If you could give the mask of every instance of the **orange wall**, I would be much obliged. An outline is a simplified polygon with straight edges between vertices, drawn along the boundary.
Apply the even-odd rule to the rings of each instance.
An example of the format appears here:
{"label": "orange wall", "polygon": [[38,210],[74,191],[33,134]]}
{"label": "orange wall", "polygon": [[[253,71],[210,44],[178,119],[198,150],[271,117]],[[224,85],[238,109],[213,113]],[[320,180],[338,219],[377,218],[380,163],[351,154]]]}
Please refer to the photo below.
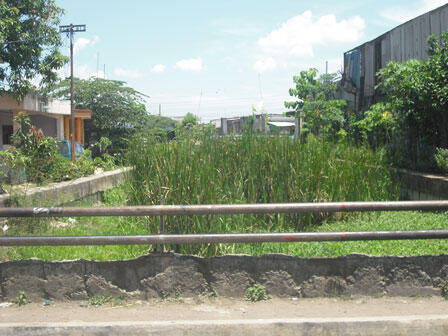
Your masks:
{"label": "orange wall", "polygon": [[[85,143],[84,126],[84,120],[81,118],[75,118],[75,130],[74,137],[76,142],[79,142],[83,144]],[[70,116],[64,116],[64,139],[66,140],[70,140]]]}

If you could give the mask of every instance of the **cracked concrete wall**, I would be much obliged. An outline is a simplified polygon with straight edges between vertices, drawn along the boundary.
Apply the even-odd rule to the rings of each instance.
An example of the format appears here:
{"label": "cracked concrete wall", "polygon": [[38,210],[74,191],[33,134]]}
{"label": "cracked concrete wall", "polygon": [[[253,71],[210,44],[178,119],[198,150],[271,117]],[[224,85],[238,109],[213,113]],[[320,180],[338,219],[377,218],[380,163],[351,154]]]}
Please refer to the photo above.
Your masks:
{"label": "cracked concrete wall", "polygon": [[73,180],[56,183],[51,183],[48,185],[31,188],[25,191],[20,191],[16,190],[13,195],[7,194],[0,195],[0,207],[10,206],[12,204],[26,202],[21,206],[55,206],[67,204],[77,201],[118,186],[122,184],[126,177],[126,173],[132,168],[122,168],[105,172],[95,175],[80,178]]}
{"label": "cracked concrete wall", "polygon": [[441,290],[448,278],[448,255],[399,257],[395,256],[377,257],[356,254],[337,258],[305,258],[276,254],[258,257],[235,255],[207,258],[166,253],[153,253],[136,259],[115,261],[95,261],[83,260],[56,262],[48,262],[35,259],[4,262],[0,264],[0,299],[5,300],[13,300],[23,290],[33,300],[83,300],[100,295],[108,295],[133,299],[144,299],[174,297],[179,295],[186,297],[215,294],[219,296],[242,298],[247,288],[255,283],[263,284],[271,295],[279,297],[329,297],[359,295],[376,296],[424,296],[441,295]]}

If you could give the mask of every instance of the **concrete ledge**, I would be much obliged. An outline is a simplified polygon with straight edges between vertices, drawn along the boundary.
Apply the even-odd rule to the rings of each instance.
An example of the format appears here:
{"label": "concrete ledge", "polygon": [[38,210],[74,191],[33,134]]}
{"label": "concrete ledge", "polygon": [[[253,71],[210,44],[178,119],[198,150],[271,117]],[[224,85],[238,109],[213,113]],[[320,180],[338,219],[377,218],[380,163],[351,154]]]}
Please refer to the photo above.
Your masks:
{"label": "concrete ledge", "polygon": [[84,335],[88,334],[101,335],[162,335],[167,336],[190,335],[245,335],[249,336],[278,335],[302,335],[306,336],[337,335],[376,335],[431,336],[445,335],[448,328],[448,315],[439,315],[435,316],[378,317],[352,318],[325,318],[234,320],[196,321],[178,321],[156,322],[134,321],[112,322],[75,322],[53,323],[26,323],[16,324],[0,323],[0,336],[19,335]]}
{"label": "concrete ledge", "polygon": [[396,180],[400,185],[405,198],[413,200],[429,200],[448,199],[448,177],[411,171],[403,169],[393,169],[392,172]]}
{"label": "concrete ledge", "polygon": [[158,299],[181,296],[185,298],[215,294],[220,297],[243,298],[246,290],[256,282],[265,286],[269,294],[275,297],[297,297],[312,298],[316,297],[385,296],[406,296],[411,297],[440,296],[448,278],[448,255],[399,257],[395,256],[378,257],[355,254],[343,257],[331,258],[303,258],[278,254],[255,257],[244,255],[230,255],[210,258],[164,253],[153,253],[136,259],[115,261],[93,261],[83,260],[56,262],[48,262],[35,259],[4,262],[0,264],[0,299],[12,301],[24,290],[33,302],[44,300],[60,301],[85,300],[93,296],[105,295],[140,300]]}
{"label": "concrete ledge", "polygon": [[[126,172],[132,168],[123,168],[104,172],[103,173],[77,179],[58,183],[53,183],[44,186],[31,188],[18,195],[17,197],[26,198],[27,207],[36,205],[43,206],[55,206],[73,202],[118,186],[124,182]],[[0,206],[5,207],[17,201],[13,195],[8,194],[0,195]]]}

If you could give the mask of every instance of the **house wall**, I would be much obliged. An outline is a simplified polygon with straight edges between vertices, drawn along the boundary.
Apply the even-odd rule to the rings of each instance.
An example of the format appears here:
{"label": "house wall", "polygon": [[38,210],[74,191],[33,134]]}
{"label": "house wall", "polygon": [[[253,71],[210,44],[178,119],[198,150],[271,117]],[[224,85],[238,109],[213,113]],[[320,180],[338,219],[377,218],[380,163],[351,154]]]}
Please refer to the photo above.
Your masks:
{"label": "house wall", "polygon": [[[355,111],[364,110],[369,108],[373,104],[380,100],[381,96],[376,92],[375,87],[378,82],[376,74],[380,69],[385,67],[390,61],[401,62],[411,59],[415,59],[420,60],[427,59],[428,38],[431,34],[435,34],[439,35],[448,30],[448,3],[430,12],[424,14],[397,27],[373,40],[344,53],[344,74],[341,86],[346,92],[356,92],[356,99],[352,99],[352,106]],[[349,59],[348,55],[357,50],[361,51],[361,61],[359,65],[359,71],[353,71],[353,62],[347,61]],[[352,83],[360,83],[360,87],[355,87]],[[358,78],[352,78],[349,76],[355,76]]]}
{"label": "house wall", "polygon": [[[10,95],[0,95],[0,149],[3,149],[2,128],[3,125],[13,125],[14,131],[17,129],[18,125],[13,122],[13,117],[20,113],[24,113],[30,115],[31,123],[42,130],[45,136],[53,137],[60,140],[69,138],[69,133],[70,105],[70,101],[45,98],[32,94],[26,95],[22,101],[18,101]],[[91,119],[91,111],[87,109],[75,109],[75,140],[84,144],[85,139],[84,130],[84,119]],[[66,120],[67,125],[63,126]]]}
{"label": "house wall", "polygon": [[5,95],[0,95],[0,110],[6,110],[19,109],[22,107],[20,102],[19,102],[14,98],[8,95],[4,94]]}
{"label": "house wall", "polygon": [[57,119],[42,115],[30,115],[31,123],[42,130],[45,136],[49,136],[52,137],[57,138],[58,132],[57,134],[58,129],[57,124],[58,120]]}
{"label": "house wall", "polygon": [[29,94],[25,96],[21,105],[22,108],[29,111],[33,111],[46,112],[54,114],[59,114],[66,115],[70,114],[70,101],[66,100],[59,100],[48,98],[43,98],[33,94]]}

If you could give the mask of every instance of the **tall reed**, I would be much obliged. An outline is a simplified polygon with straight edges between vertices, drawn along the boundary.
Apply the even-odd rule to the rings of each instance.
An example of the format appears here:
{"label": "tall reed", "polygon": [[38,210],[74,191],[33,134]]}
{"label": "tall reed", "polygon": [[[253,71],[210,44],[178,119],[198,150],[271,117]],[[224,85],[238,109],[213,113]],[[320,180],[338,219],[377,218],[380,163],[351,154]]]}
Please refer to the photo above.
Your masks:
{"label": "tall reed", "polygon": [[[314,202],[384,200],[395,199],[390,176],[378,157],[365,148],[357,148],[345,143],[333,143],[309,136],[305,143],[281,136],[274,137],[246,134],[239,138],[225,138],[194,140],[175,142],[139,141],[128,154],[129,163],[135,168],[129,176],[128,190],[129,198],[133,204],[159,205],[163,194],[166,204],[226,204],[249,203]],[[275,232],[280,231],[299,231],[328,217],[328,213],[320,214],[280,215],[188,216],[166,218],[165,232],[171,233]],[[226,245],[201,246],[173,247],[178,252],[206,254],[225,253]],[[148,218],[138,223],[146,225],[150,233],[158,233],[159,218]]]}

